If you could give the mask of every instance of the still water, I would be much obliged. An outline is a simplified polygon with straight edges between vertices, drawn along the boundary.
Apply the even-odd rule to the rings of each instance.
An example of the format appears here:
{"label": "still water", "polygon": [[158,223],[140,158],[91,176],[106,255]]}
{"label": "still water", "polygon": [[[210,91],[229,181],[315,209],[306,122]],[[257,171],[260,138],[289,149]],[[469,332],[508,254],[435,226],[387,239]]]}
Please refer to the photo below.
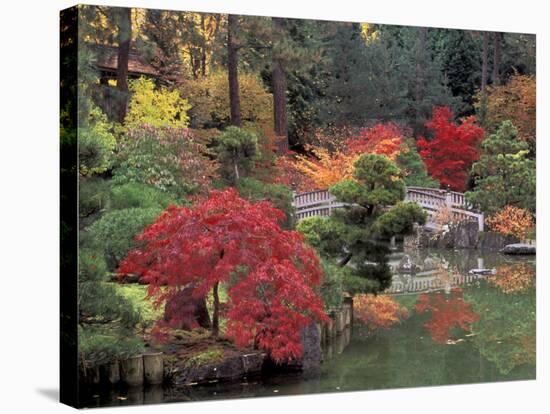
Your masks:
{"label": "still water", "polygon": [[[237,382],[175,388],[156,388],[132,391],[113,391],[106,395],[98,395],[90,401],[91,405],[119,405],[250,397],[364,390],[531,379],[535,379],[535,257],[506,257],[496,253],[482,253],[474,251],[422,251],[410,255],[412,262],[417,264],[416,274],[393,272],[392,298],[406,309],[406,317],[400,322],[387,329],[368,330],[358,321],[325,350],[325,360],[319,372],[308,375],[286,375],[252,378]],[[396,267],[403,258],[403,253],[394,253],[392,264]],[[471,269],[486,269],[478,274]]]}

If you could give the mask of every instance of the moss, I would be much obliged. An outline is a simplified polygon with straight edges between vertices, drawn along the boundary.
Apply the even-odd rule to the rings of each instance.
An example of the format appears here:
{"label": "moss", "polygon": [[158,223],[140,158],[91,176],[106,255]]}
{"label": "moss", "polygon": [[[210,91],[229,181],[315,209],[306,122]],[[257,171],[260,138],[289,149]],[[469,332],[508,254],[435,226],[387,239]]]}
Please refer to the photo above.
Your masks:
{"label": "moss", "polygon": [[157,309],[153,306],[153,301],[149,299],[146,299],[147,290],[147,286],[136,284],[115,284],[117,292],[119,293],[137,309],[140,314],[142,323],[147,326],[151,325],[163,316],[163,308],[162,306]]}
{"label": "moss", "polygon": [[190,357],[185,363],[185,367],[187,368],[220,362],[224,358],[224,353],[223,349],[218,346],[214,345],[209,347],[204,350],[198,352]]}

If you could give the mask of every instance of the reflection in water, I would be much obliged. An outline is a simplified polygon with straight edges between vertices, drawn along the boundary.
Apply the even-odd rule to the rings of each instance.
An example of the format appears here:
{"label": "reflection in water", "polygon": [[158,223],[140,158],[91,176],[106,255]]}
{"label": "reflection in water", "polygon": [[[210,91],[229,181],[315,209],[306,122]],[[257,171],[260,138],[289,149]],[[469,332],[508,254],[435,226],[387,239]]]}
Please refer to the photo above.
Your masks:
{"label": "reflection in water", "polygon": [[443,343],[450,341],[451,331],[457,327],[470,332],[471,324],[479,320],[479,315],[472,311],[472,306],[464,301],[463,294],[463,290],[459,288],[454,288],[449,294],[440,292],[436,292],[432,294],[421,294],[416,305],[416,313],[420,315],[426,312],[432,313],[430,319],[423,325],[430,333],[433,340],[438,343]]}
{"label": "reflection in water", "polygon": [[[391,298],[408,311],[408,317],[386,329],[372,330],[355,320],[353,331],[347,330],[324,348],[324,360],[320,372],[307,376],[295,375],[261,376],[233,382],[198,386],[155,388],[137,392],[109,392],[90,399],[90,405],[124,405],[132,403],[142,403],[218,399],[377,389],[529,379],[535,379],[536,336],[535,325],[535,265],[531,258],[509,258],[493,253],[480,255],[478,251],[427,251],[415,253],[410,258],[421,266],[416,274],[395,274],[394,282],[403,284]],[[470,269],[496,269],[496,273],[470,275]],[[406,282],[411,289],[403,289]]]}
{"label": "reflection in water", "polygon": [[492,284],[498,287],[506,294],[524,291],[534,286],[535,280],[535,275],[534,266],[529,263],[520,262],[501,266],[497,270],[495,275],[488,277],[488,281]]}

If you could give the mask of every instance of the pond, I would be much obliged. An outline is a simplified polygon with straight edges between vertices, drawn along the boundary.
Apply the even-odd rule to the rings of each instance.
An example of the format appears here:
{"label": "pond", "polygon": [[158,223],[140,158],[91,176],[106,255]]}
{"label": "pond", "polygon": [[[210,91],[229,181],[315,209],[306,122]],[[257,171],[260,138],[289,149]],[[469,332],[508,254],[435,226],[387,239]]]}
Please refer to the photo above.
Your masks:
{"label": "pond", "polygon": [[[90,400],[90,406],[117,405],[267,396],[349,391],[517,380],[535,379],[535,307],[535,257],[506,257],[496,253],[482,253],[475,251],[426,251],[409,254],[413,262],[421,265],[416,275],[395,273],[391,291],[394,299],[407,310],[407,318],[388,329],[369,331],[356,320],[352,331],[347,331],[325,350],[325,360],[319,372],[307,375],[284,375],[252,378],[232,383],[219,383],[202,386],[197,385],[178,388],[156,388],[134,391],[113,391],[106,395],[97,395]],[[396,268],[404,253],[397,251],[392,258],[392,263]],[[468,272],[481,268],[496,270],[477,275]]]}

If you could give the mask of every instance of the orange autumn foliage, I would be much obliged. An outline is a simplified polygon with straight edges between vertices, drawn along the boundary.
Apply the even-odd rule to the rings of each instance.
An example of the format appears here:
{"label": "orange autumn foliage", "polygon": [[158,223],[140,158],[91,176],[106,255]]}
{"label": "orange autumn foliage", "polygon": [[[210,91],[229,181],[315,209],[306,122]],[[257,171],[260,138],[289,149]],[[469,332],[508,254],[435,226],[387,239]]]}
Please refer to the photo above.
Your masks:
{"label": "orange autumn foliage", "polygon": [[429,331],[432,338],[435,342],[444,343],[448,341],[450,337],[452,329],[456,327],[469,331],[471,324],[475,322],[479,319],[479,315],[473,311],[471,305],[465,302],[463,298],[463,290],[458,288],[452,290],[449,295],[441,292],[420,295],[415,311],[419,314],[426,312],[431,312],[431,317],[423,326]]}
{"label": "orange autumn foliage", "polygon": [[489,87],[487,98],[487,123],[491,129],[495,129],[505,120],[510,120],[518,130],[518,137],[528,142],[534,148],[536,139],[536,80],[533,76],[519,75],[515,75],[510,78],[509,82],[503,85]]}
{"label": "orange autumn foliage", "polygon": [[309,150],[315,157],[298,156],[295,169],[311,180],[314,186],[312,189],[326,189],[344,179],[348,179],[352,178],[353,168],[353,163],[357,157],[338,150],[332,153],[321,147],[308,147]]}
{"label": "orange autumn foliage", "polygon": [[506,235],[512,235],[523,241],[534,225],[533,215],[527,210],[509,205],[504,207],[501,211],[487,218],[486,222],[489,228],[494,231]]}
{"label": "orange autumn foliage", "polygon": [[346,140],[347,152],[353,154],[359,155],[365,153],[370,153],[384,155],[394,161],[400,151],[403,140],[403,135],[399,127],[392,123],[384,124],[380,123],[370,128],[365,128],[361,129],[358,135]]}
{"label": "orange autumn foliage", "polygon": [[502,292],[508,294],[521,292],[535,285],[535,272],[533,266],[527,263],[513,263],[515,264],[505,265],[498,268],[496,274],[489,277],[487,279],[490,283],[500,288]]}
{"label": "orange autumn foliage", "polygon": [[408,317],[408,312],[406,308],[399,305],[391,296],[383,295],[378,295],[364,294],[355,296],[354,301],[354,315],[372,331],[382,328],[387,329],[393,325],[400,322]]}
{"label": "orange autumn foliage", "polygon": [[[331,142],[326,135],[317,133],[317,141],[322,145],[310,145],[305,147],[309,155],[296,155],[280,160],[282,173],[291,176],[296,188],[304,187],[304,182],[309,186],[306,190],[326,189],[344,179],[352,179],[353,163],[361,154],[366,153],[385,155],[392,160],[395,160],[400,151],[404,149],[402,133],[398,127],[390,122],[386,124],[378,124],[370,128],[363,128],[353,135],[347,130],[342,133],[346,136],[334,136]],[[281,178],[280,182],[284,184],[285,178]]]}

